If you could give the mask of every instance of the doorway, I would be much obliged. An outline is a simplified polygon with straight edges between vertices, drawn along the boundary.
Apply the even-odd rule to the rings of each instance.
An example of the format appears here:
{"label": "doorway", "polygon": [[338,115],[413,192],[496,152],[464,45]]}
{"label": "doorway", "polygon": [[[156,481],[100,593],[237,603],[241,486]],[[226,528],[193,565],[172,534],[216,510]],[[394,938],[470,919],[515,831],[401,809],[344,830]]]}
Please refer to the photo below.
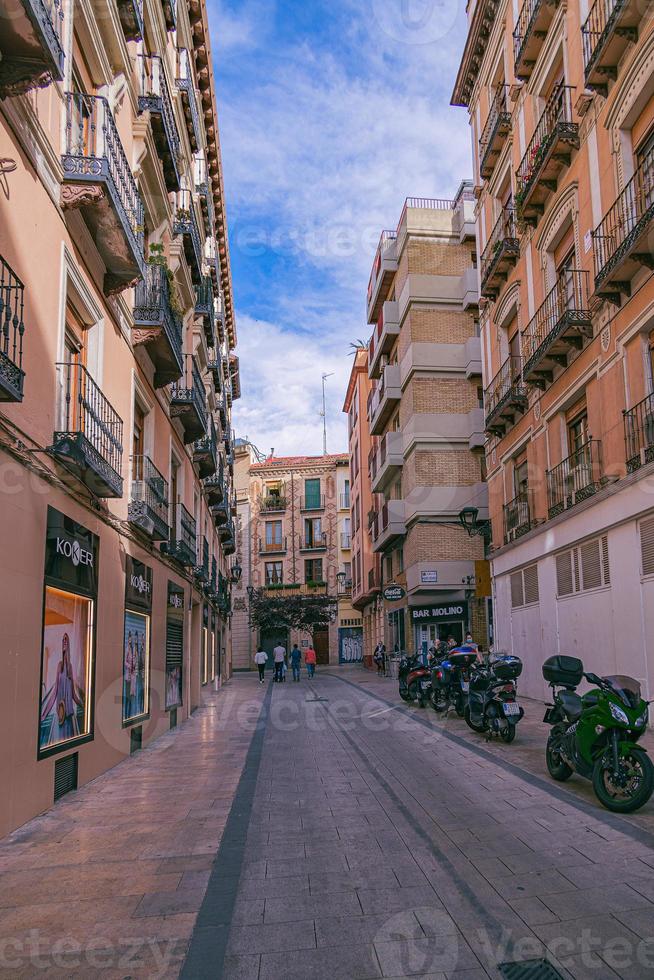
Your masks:
{"label": "doorway", "polygon": [[313,633],[313,646],[316,653],[316,660],[318,665],[329,665],[329,630],[317,631]]}

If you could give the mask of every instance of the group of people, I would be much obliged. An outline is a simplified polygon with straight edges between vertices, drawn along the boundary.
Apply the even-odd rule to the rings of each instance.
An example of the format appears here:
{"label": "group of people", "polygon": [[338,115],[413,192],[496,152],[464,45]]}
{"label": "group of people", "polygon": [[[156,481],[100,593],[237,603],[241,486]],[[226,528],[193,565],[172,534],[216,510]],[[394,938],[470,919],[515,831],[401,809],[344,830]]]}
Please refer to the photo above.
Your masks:
{"label": "group of people", "polygon": [[[290,653],[290,662],[294,682],[300,682],[301,667],[303,654],[309,680],[314,677],[316,662],[316,653],[311,645],[302,651],[295,643]],[[285,682],[288,668],[289,656],[285,647],[280,643],[273,650],[272,654],[274,670],[273,682]],[[265,671],[268,658],[266,651],[260,648],[255,655],[254,659],[259,671],[259,683],[263,684],[265,680]]]}
{"label": "group of people", "polygon": [[[425,665],[429,667],[435,662],[445,656],[451,650],[460,645],[452,635],[446,639],[441,639],[431,643],[426,653],[421,655]],[[373,661],[377,667],[377,674],[385,677],[387,670],[387,657],[385,644],[379,640],[373,654]],[[465,638],[464,645],[473,649],[479,654],[478,645],[473,641],[472,634],[468,632]],[[400,657],[400,650],[396,643],[394,654]]]}

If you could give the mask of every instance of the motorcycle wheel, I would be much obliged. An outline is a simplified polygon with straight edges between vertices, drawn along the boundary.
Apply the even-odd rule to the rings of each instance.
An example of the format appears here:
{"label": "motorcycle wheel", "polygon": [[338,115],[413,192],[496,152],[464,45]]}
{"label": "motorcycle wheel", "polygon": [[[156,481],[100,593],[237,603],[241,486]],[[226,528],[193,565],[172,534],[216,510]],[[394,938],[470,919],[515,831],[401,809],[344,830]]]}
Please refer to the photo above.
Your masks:
{"label": "motorcycle wheel", "polygon": [[406,702],[410,701],[411,699],[407,688],[400,688],[399,691],[400,697]]}
{"label": "motorcycle wheel", "polygon": [[592,780],[595,794],[604,807],[614,812],[623,813],[634,812],[646,804],[654,791],[654,766],[648,756],[643,752],[634,752],[620,759],[626,785],[613,784],[610,768],[606,767],[602,758],[598,759],[594,766]]}
{"label": "motorcycle wheel", "polygon": [[547,744],[546,751],[546,760],[548,771],[552,778],[558,781],[566,781],[572,775],[573,771],[561,757],[557,750],[553,746],[550,739]]}
{"label": "motorcycle wheel", "polygon": [[414,681],[409,685],[408,690],[408,697],[405,699],[408,701],[414,702],[419,699],[418,683]]}
{"label": "motorcycle wheel", "polygon": [[465,707],[464,699],[462,695],[457,695],[455,703],[455,708],[456,712],[459,717],[465,717]]}
{"label": "motorcycle wheel", "polygon": [[507,724],[506,727],[500,728],[500,737],[505,743],[510,744],[515,739],[516,733],[516,725]]}
{"label": "motorcycle wheel", "polygon": [[440,699],[437,692],[432,691],[430,698],[431,707],[438,713],[446,712],[448,707],[447,701]]}
{"label": "motorcycle wheel", "polygon": [[488,726],[484,724],[480,726],[476,724],[472,721],[470,709],[469,705],[466,705],[464,711],[464,718],[468,726],[474,731],[479,733],[483,733],[487,731]]}

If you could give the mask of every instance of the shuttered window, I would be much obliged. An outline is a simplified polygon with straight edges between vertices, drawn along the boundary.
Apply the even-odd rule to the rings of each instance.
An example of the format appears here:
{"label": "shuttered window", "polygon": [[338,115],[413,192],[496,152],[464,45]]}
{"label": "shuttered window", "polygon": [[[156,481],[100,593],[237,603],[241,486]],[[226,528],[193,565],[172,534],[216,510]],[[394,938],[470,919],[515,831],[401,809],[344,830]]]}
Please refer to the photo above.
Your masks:
{"label": "shuttered window", "polygon": [[556,556],[557,596],[564,597],[580,592],[587,591],[610,585],[610,570],[608,540],[607,535],[586,542]]}
{"label": "shuttered window", "polygon": [[533,564],[511,575],[511,589],[512,607],[514,608],[539,602],[538,571],[537,564]]}
{"label": "shuttered window", "polygon": [[582,588],[585,590],[601,587],[602,583],[602,566],[600,556],[600,540],[596,539],[582,544],[579,549],[581,562],[582,580]]}
{"label": "shuttered window", "polygon": [[568,551],[560,554],[556,556],[557,596],[564,596],[572,594],[575,590],[572,568],[572,552]]}
{"label": "shuttered window", "polygon": [[511,591],[512,607],[515,608],[524,605],[524,596],[522,572],[520,571],[511,575]]}
{"label": "shuttered window", "polygon": [[610,585],[610,571],[608,547],[608,540],[607,536],[603,536],[601,540],[602,550],[602,559],[604,579],[605,584]]}
{"label": "shuttered window", "polygon": [[654,517],[640,523],[640,534],[642,565],[642,573],[644,576],[649,575],[654,575]]}
{"label": "shuttered window", "polygon": [[182,704],[183,641],[183,622],[171,618],[167,620],[166,641],[166,680],[167,684],[165,709]]}

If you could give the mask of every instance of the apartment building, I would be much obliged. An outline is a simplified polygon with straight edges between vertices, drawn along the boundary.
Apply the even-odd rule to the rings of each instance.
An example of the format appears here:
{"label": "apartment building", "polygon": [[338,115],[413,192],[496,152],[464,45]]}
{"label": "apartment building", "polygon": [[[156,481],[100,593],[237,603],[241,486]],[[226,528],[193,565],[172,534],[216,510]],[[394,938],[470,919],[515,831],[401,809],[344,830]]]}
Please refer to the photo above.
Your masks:
{"label": "apartment building", "polygon": [[642,680],[647,697],[654,663],[654,505],[649,487],[654,466],[654,10],[651,4],[573,1],[564,4],[527,0],[523,4],[480,0],[469,10],[469,31],[452,102],[468,108],[473,136],[480,280],[488,478],[493,541],[492,563],[498,644],[525,659],[524,691],[536,697],[544,696],[541,662],[556,652],[579,655],[596,674],[629,674]]}
{"label": "apartment building", "polygon": [[[464,181],[454,201],[407,198],[396,230],[382,232],[374,260],[367,293],[368,322],[375,326],[368,345],[368,373],[373,385],[367,399],[367,420],[372,441],[368,462],[373,505],[369,518],[373,552],[379,557],[386,647],[425,651],[435,639],[452,636],[460,642],[469,628],[480,642],[487,643],[487,604],[481,592],[485,578],[483,528],[488,515],[485,471],[474,209],[472,185]],[[387,586],[398,586],[393,600]],[[472,518],[465,527],[464,514]]]}
{"label": "apartment building", "polygon": [[4,642],[0,656],[8,698],[0,722],[1,836],[182,721],[200,703],[203,686],[215,685],[230,672],[230,582],[236,546],[233,510],[231,404],[240,391],[221,164],[207,12],[203,2],[104,0],[92,5],[22,1],[9,8],[0,1],[0,152],[3,190],[0,196],[0,433],[2,576],[0,611]]}
{"label": "apartment building", "polygon": [[250,448],[243,446],[239,451],[237,465],[238,505],[243,527],[242,554],[247,555],[239,589],[238,617],[233,644],[234,663],[238,669],[253,669],[254,645],[261,644],[269,653],[279,640],[285,645],[296,642],[305,648],[310,638],[281,629],[259,635],[249,628],[246,600],[248,589],[267,589],[272,596],[328,594],[338,597],[334,620],[328,630],[315,632],[313,640],[319,664],[349,662],[360,659],[360,617],[351,605],[351,579],[349,505],[349,461],[347,455],[274,457],[258,460]]}

